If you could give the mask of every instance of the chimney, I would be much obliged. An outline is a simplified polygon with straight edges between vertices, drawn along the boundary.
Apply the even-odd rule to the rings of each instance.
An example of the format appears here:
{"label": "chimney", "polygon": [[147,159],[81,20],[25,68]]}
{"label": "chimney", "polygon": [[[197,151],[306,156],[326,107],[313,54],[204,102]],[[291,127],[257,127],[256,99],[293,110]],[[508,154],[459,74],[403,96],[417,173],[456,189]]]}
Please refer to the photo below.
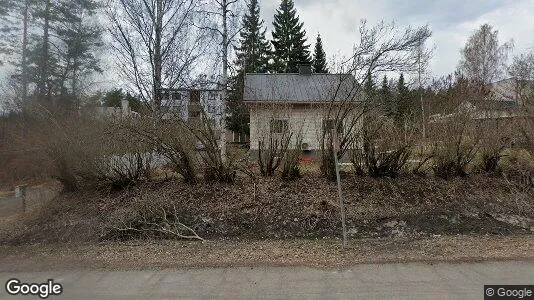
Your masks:
{"label": "chimney", "polygon": [[311,64],[307,63],[308,64],[300,64],[298,65],[299,69],[299,75],[311,75],[312,73],[312,68]]}

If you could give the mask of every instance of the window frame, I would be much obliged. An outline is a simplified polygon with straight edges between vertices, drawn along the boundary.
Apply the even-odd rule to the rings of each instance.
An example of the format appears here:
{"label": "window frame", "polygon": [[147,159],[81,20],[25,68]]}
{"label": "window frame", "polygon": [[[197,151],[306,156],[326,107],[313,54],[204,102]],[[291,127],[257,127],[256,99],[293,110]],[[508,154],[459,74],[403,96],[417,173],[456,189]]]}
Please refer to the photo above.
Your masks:
{"label": "window frame", "polygon": [[283,134],[289,132],[289,119],[271,119],[270,122],[269,130],[271,134]]}
{"label": "window frame", "polygon": [[[323,132],[331,132],[332,129],[335,125],[335,119],[323,119]],[[342,121],[338,124],[337,132],[338,136],[340,136],[344,134],[344,125]]]}

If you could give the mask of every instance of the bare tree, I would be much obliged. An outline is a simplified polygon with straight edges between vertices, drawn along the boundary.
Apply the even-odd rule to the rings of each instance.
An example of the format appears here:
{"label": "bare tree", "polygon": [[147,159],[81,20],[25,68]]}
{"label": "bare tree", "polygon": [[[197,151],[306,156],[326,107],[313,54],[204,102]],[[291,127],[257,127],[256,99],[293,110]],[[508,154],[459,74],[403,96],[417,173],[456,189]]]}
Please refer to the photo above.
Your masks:
{"label": "bare tree", "polygon": [[30,0],[24,0],[23,17],[23,33],[22,48],[21,63],[22,75],[21,73],[22,81],[22,99],[24,102],[27,100],[29,79],[28,72],[28,35],[29,21],[29,17],[30,11],[29,13]]}
{"label": "bare tree", "polygon": [[229,57],[229,50],[233,48],[231,46],[239,32],[239,28],[237,27],[238,15],[240,8],[238,4],[242,0],[211,0],[207,2],[207,7],[204,11],[208,18],[213,15],[220,19],[201,27],[201,29],[210,31],[218,36],[220,40],[220,57],[222,65],[222,71],[220,83],[219,83],[222,90],[222,96],[221,111],[223,115],[221,119],[221,128],[220,143],[221,157],[224,163],[227,159],[226,122],[226,102],[228,95]]}
{"label": "bare tree", "polygon": [[205,36],[194,25],[200,16],[198,12],[200,2],[193,0],[156,0],[152,1],[136,0],[112,0],[108,8],[108,15],[111,21],[110,32],[114,42],[112,46],[117,55],[117,61],[121,75],[132,83],[142,99],[151,103],[154,110],[159,110],[162,100],[162,88],[171,88],[185,84],[188,75],[204,51]]}
{"label": "bare tree", "polygon": [[421,121],[422,137],[426,138],[427,134],[426,125],[426,112],[424,100],[423,95],[423,82],[428,72],[429,68],[429,64],[433,54],[431,48],[430,50],[425,47],[424,43],[421,43],[418,48],[417,55],[417,71],[419,94],[420,98],[421,110]]}
{"label": "bare tree", "polygon": [[326,107],[323,119],[329,121],[330,125],[326,126],[321,134],[322,160],[323,158],[322,169],[324,175],[331,179],[335,179],[335,166],[333,162],[332,128],[337,128],[339,150],[337,154],[339,160],[350,148],[358,147],[358,138],[366,113],[376,109],[378,105],[376,101],[372,101],[371,97],[364,92],[365,85],[377,73],[394,71],[405,72],[415,72],[418,68],[418,55],[420,47],[431,35],[431,31],[425,26],[418,28],[408,27],[400,30],[394,23],[386,23],[382,22],[370,28],[365,20],[360,25],[360,41],[354,48],[353,57],[340,63],[339,78],[330,96],[330,101]]}
{"label": "bare tree", "polygon": [[484,24],[469,38],[465,46],[461,51],[462,56],[459,67],[459,72],[473,83],[478,85],[481,89],[498,79],[504,73],[506,66],[506,61],[509,53],[513,45],[511,41],[503,44],[499,44],[498,31],[494,30],[492,26],[488,24]]}
{"label": "bare tree", "polygon": [[515,57],[514,57],[513,61],[508,70],[508,73],[513,77],[514,81],[513,91],[514,95],[523,105],[527,104],[529,96],[533,95],[532,94],[532,81],[534,81],[534,52],[525,54],[521,54]]}

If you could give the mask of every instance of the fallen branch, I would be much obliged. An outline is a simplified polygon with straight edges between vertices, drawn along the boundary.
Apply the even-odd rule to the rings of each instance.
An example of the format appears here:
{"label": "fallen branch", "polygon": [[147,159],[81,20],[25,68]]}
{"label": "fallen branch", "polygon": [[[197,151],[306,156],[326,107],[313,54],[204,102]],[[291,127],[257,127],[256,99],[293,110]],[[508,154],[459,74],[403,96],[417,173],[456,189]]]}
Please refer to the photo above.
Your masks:
{"label": "fallen branch", "polygon": [[[195,230],[179,221],[178,220],[178,214],[175,206],[173,206],[174,213],[170,214],[162,207],[162,222],[158,223],[156,222],[152,222],[147,219],[146,214],[141,214],[142,220],[138,222],[138,226],[132,226],[132,222],[127,223],[123,222],[123,227],[114,227],[115,230],[122,231],[133,231],[143,233],[152,232],[156,232],[165,234],[180,238],[181,239],[194,239],[202,241],[206,241],[196,233]],[[180,232],[180,228],[182,231],[184,230],[190,234],[184,234]],[[153,212],[152,211],[149,207],[149,212]],[[169,216],[171,216],[172,222],[169,217]]]}

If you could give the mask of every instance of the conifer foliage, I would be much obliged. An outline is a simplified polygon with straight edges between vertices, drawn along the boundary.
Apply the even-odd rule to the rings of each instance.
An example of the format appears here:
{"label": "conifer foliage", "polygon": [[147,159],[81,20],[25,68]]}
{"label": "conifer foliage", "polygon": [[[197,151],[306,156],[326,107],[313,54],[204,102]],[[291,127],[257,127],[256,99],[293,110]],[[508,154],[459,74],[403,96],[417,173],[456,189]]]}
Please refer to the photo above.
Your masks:
{"label": "conifer foliage", "polygon": [[410,112],[410,92],[405,82],[404,75],[401,73],[397,83],[397,97],[395,113],[395,118],[398,124],[403,124],[408,116]]}
{"label": "conifer foliage", "polygon": [[325,52],[324,52],[322,40],[320,35],[318,35],[317,38],[314,50],[312,66],[313,66],[313,71],[316,73],[327,73],[329,72],[327,67],[326,56]]}
{"label": "conifer foliage", "polygon": [[262,73],[267,72],[269,67],[268,63],[271,50],[271,46],[265,37],[266,31],[263,27],[264,22],[260,17],[260,9],[258,0],[250,0],[247,4],[247,13],[243,16],[242,23],[243,28],[240,33],[239,46],[235,48],[237,56],[237,65],[239,70],[248,73]]}
{"label": "conifer foliage", "polygon": [[303,23],[299,21],[294,4],[292,0],[282,0],[282,1],[274,17],[272,37],[272,43],[274,47],[275,61],[274,68],[276,72],[285,73],[293,73],[298,72],[298,64],[303,63],[310,63],[309,45],[306,44],[306,32],[303,28]]}

